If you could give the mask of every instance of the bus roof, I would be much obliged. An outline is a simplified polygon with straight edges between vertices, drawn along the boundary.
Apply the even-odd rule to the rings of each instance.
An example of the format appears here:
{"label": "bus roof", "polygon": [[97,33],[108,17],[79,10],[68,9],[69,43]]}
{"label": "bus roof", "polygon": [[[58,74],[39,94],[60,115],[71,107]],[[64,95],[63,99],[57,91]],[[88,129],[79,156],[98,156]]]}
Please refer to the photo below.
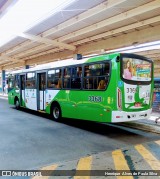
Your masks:
{"label": "bus roof", "polygon": [[28,69],[19,70],[17,73],[15,71],[14,74],[16,74],[30,72],[35,71],[45,70],[55,68],[68,66],[72,65],[76,65],[85,63],[94,62],[98,61],[109,60],[121,54],[117,53],[114,53],[112,54],[104,54],[96,56],[85,58],[78,60],[72,59],[62,60],[53,62],[53,64],[49,65],[44,65],[41,67],[35,67]]}

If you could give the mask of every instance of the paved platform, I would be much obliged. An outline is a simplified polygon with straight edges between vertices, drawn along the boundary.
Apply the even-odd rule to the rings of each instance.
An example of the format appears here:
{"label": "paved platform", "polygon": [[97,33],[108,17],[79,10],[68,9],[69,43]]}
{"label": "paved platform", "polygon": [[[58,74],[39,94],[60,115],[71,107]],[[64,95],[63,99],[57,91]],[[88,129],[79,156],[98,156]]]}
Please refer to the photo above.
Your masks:
{"label": "paved platform", "polygon": [[8,94],[4,94],[0,93],[0,98],[8,98]]}
{"label": "paved platform", "polygon": [[[53,164],[43,167],[38,171],[43,175],[50,175],[46,178],[50,179],[54,178],[58,178],[60,177],[61,179],[70,178],[74,177],[74,179],[78,179],[82,178],[87,179],[94,178],[98,179],[102,179],[107,177],[107,179],[125,178],[130,179],[139,178],[145,179],[147,176],[147,179],[158,179],[160,175],[160,140],[156,141],[150,142],[135,145],[116,150],[103,152],[78,159],[70,161],[66,161]],[[44,177],[36,176],[31,179],[40,179]]]}
{"label": "paved platform", "polygon": [[152,112],[152,113],[149,119],[145,120],[132,121],[130,122],[120,123],[120,125],[124,126],[138,129],[146,131],[155,133],[160,134],[160,113],[156,112]]}
{"label": "paved platform", "polygon": [[[59,123],[46,119],[46,115],[42,115],[38,113],[31,113],[31,111],[23,110],[17,110],[9,105],[8,104],[6,96],[1,96],[4,98],[0,100],[2,107],[0,112],[1,132],[1,147],[0,149],[1,169],[15,169],[38,170],[47,172],[45,179],[58,178],[75,178],[73,179],[83,178],[87,179],[92,178],[96,178],[101,179],[106,178],[116,178],[116,176],[105,174],[105,172],[112,172],[122,170],[128,172],[127,178],[140,178],[138,177],[128,176],[130,172],[134,170],[140,172],[139,177],[143,172],[154,171],[156,174],[157,167],[160,168],[160,136],[158,132],[160,122],[156,124],[154,120],[160,113],[152,113],[150,120],[142,120],[130,122],[128,127],[117,124],[104,124],[81,121],[63,121],[63,123]],[[154,177],[149,175],[146,177],[151,179]],[[133,123],[134,123],[136,127],[131,128]],[[33,178],[35,179],[42,178],[38,176]],[[148,132],[152,127],[153,131]],[[24,177],[18,177],[13,179],[23,178]],[[148,129],[144,126],[149,125]],[[147,176],[141,176],[142,179]],[[139,131],[139,127],[143,126]],[[149,173],[144,173],[142,174],[146,175]],[[84,177],[77,175],[85,175]],[[155,175],[154,179],[158,177]],[[155,133],[155,127],[157,131]]]}

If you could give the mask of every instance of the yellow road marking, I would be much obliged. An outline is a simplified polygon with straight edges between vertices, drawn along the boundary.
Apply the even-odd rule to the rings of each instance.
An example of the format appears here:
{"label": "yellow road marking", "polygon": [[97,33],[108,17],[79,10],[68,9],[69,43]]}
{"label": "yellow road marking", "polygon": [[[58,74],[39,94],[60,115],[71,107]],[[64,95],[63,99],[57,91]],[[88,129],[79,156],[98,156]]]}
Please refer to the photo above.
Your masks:
{"label": "yellow road marking", "polygon": [[[50,170],[51,172],[48,172],[48,175],[50,175],[51,174],[53,170],[54,170],[59,166],[55,164],[53,165],[47,166],[40,169],[40,171],[43,170]],[[34,176],[36,177],[31,178],[34,179],[47,179],[51,176]]]}
{"label": "yellow road marking", "polygon": [[[76,170],[91,170],[92,156],[88,156],[90,157],[85,157],[80,159],[77,166]],[[74,176],[74,179],[90,179],[90,176]]]}
{"label": "yellow road marking", "polygon": [[[124,170],[122,171],[127,170],[129,171],[130,170],[123,154],[121,150],[117,150],[112,152],[112,156],[114,161],[116,171],[117,170]],[[129,179],[133,179],[133,177],[131,176],[117,176],[117,179],[121,179],[125,178]]]}
{"label": "yellow road marking", "polygon": [[135,147],[136,149],[142,156],[147,162],[151,167],[153,170],[159,170],[160,168],[160,163],[147,149],[142,145],[136,145]]}
{"label": "yellow road marking", "polygon": [[157,143],[159,146],[160,144],[160,140],[154,142]]}

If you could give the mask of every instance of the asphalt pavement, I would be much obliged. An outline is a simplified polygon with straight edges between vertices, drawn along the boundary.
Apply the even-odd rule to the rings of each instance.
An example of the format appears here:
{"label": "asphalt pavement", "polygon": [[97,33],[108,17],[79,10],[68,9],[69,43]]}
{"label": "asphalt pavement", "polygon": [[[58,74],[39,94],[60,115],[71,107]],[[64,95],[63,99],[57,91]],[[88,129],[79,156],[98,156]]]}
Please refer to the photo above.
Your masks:
{"label": "asphalt pavement", "polygon": [[[154,156],[152,160],[159,166],[160,136],[158,132],[157,132],[160,126],[159,121],[156,125],[154,118],[159,116],[154,114],[149,120],[143,120],[137,121],[139,125],[134,125],[139,127],[141,122],[142,128],[146,128],[144,124],[151,126],[152,130],[132,127],[130,123],[127,127],[120,124],[103,124],[92,122],[70,119],[63,119],[62,124],[51,120],[48,115],[25,109],[17,110],[12,106],[8,104],[7,97],[3,96],[0,100],[0,157],[0,169],[5,170],[37,170],[42,169],[61,170],[72,170],[76,171],[80,168],[84,166],[88,167],[88,170],[104,169],[113,170],[117,167],[119,162],[116,156],[124,159],[125,166],[128,166],[128,170],[137,169],[140,167],[152,170],[152,164],[147,161],[146,156]],[[150,153],[145,156],[141,154],[145,151]]]}

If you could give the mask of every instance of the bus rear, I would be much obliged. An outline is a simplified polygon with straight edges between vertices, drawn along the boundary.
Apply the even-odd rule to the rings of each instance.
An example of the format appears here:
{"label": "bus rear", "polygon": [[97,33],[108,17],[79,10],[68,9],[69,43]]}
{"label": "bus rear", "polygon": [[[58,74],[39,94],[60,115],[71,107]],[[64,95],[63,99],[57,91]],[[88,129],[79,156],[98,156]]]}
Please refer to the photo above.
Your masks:
{"label": "bus rear", "polygon": [[120,54],[120,58],[116,61],[118,61],[117,66],[118,64],[117,96],[117,109],[116,111],[112,111],[112,122],[122,122],[135,120],[144,119],[148,119],[151,113],[153,90],[153,62],[150,60],[144,57],[138,55],[132,54]]}

